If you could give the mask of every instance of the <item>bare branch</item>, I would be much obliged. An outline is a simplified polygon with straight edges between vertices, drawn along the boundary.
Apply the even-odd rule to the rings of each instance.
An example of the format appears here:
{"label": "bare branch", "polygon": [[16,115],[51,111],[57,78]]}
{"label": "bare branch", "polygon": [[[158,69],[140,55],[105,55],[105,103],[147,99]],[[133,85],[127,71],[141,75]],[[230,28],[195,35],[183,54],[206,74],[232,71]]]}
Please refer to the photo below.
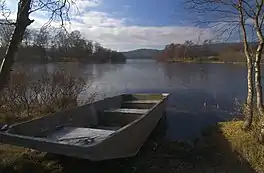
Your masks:
{"label": "bare branch", "polygon": [[264,14],[263,14],[260,21],[260,28],[262,28],[264,20]]}
{"label": "bare branch", "polygon": [[257,10],[255,17],[254,17],[256,29],[259,29],[261,25],[262,22],[262,18],[259,24],[259,19],[260,13],[262,9],[263,5],[263,1],[260,2],[262,3],[258,3],[258,1],[256,0],[257,8],[256,6]]}
{"label": "bare branch", "polygon": [[14,25],[15,27],[16,23],[14,22],[4,22],[0,21],[0,25]]}
{"label": "bare branch", "polygon": [[3,25],[15,25],[16,23],[11,20],[8,19],[11,14],[11,13],[10,9],[6,8],[6,6],[5,1],[1,1],[3,2],[0,4],[0,12],[2,17],[4,17],[4,19],[0,19],[0,24]]}
{"label": "bare branch", "polygon": [[61,26],[64,27],[64,20],[66,20],[70,21],[69,12],[72,4],[73,6],[74,2],[75,1],[67,0],[49,0],[46,2],[40,1],[41,5],[38,4],[39,8],[37,8],[31,11],[32,12],[39,10],[45,11],[49,13],[50,17],[48,21],[44,24],[44,27],[46,27],[50,25],[54,20],[60,19],[61,23]]}
{"label": "bare branch", "polygon": [[[74,2],[71,0],[35,0],[37,1],[29,0],[19,0],[18,6],[18,10],[16,18],[16,23],[10,23],[10,25],[15,25],[15,29],[13,33],[4,58],[0,67],[0,92],[7,83],[9,79],[11,69],[14,62],[14,58],[21,42],[24,36],[25,31],[30,24],[34,22],[34,20],[30,20],[29,17],[30,14],[38,10],[41,10],[46,12],[51,13],[51,15],[46,25],[49,25],[53,20],[60,19],[62,28],[64,25],[64,21],[65,19],[69,20],[69,12],[71,5]],[[9,23],[9,20],[7,20],[11,13],[7,8],[6,10],[4,0],[3,3],[0,7],[2,11],[2,15],[4,16],[6,20],[4,23],[5,24]],[[35,4],[36,8],[32,9]]]}
{"label": "bare branch", "polygon": [[[255,11],[252,6],[253,5],[251,5],[246,1],[248,0],[242,0],[242,4],[245,4],[250,10],[253,15],[256,15]],[[245,7],[242,7],[242,8],[246,14],[250,17],[254,17],[251,15],[249,15],[249,11],[248,13]]]}
{"label": "bare branch", "polygon": [[239,23],[237,24],[233,27],[233,29],[231,29],[228,36],[225,41],[228,41],[231,37],[232,36],[234,31],[235,31],[235,29],[238,29],[239,25]]}
{"label": "bare branch", "polygon": [[39,2],[40,3],[36,6],[39,6],[34,9],[33,8],[32,10],[33,6],[29,12],[30,14],[37,11],[41,10],[46,7],[55,3],[55,2],[52,1],[48,2],[50,1],[46,2],[41,1],[43,0],[38,0]]}

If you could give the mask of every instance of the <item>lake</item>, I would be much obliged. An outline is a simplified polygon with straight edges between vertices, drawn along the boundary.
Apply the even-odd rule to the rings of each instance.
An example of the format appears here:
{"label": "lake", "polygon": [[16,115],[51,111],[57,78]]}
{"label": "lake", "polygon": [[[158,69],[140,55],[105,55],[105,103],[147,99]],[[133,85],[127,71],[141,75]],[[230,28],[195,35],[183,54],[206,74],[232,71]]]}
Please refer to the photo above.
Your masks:
{"label": "lake", "polygon": [[[224,64],[172,63],[160,63],[150,60],[128,60],[127,64],[92,64],[84,65],[67,63],[62,65],[65,69],[82,76],[87,81],[94,81],[87,92],[96,91],[104,96],[102,97],[112,96],[123,93],[140,93],[149,92],[153,93],[158,92],[171,93],[167,109],[167,124],[166,137],[173,140],[191,140],[199,137],[202,128],[220,121],[231,120],[237,113],[238,102],[243,102],[246,97],[246,69],[245,65]],[[85,99],[85,92],[80,97],[80,99]],[[49,64],[47,68],[53,68],[54,65]],[[77,71],[72,69],[78,69]]]}

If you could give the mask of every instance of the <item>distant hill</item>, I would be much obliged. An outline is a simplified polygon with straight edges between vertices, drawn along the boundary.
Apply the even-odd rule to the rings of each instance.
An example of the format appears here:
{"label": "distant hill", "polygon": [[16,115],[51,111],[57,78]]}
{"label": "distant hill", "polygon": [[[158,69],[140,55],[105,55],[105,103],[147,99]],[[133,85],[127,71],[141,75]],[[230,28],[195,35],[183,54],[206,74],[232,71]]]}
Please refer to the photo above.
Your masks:
{"label": "distant hill", "polygon": [[[125,57],[127,59],[152,59],[162,61],[177,61],[177,60],[181,61],[182,58],[186,56],[189,58],[196,60],[211,57],[215,57],[221,61],[244,61],[245,59],[243,53],[243,44],[241,43],[216,43],[200,45],[194,45],[190,47],[188,47],[188,52],[184,44],[175,44],[171,43],[173,44],[166,45],[164,49],[163,50],[153,49],[138,49],[130,51],[125,52],[121,52]],[[257,46],[256,45],[255,43],[249,43],[249,45],[253,46]]]}
{"label": "distant hill", "polygon": [[[151,49],[138,49],[134,50],[125,52],[120,52],[126,57],[124,58],[131,59],[155,59],[165,50]],[[213,43],[215,44],[211,44],[207,45],[207,49],[208,47],[211,51],[219,53],[229,47],[231,47],[241,45],[241,43]]]}
{"label": "distant hill", "polygon": [[162,50],[152,49],[139,49],[135,50],[126,52],[122,52],[124,56],[128,59],[155,59],[158,54],[162,52]]}

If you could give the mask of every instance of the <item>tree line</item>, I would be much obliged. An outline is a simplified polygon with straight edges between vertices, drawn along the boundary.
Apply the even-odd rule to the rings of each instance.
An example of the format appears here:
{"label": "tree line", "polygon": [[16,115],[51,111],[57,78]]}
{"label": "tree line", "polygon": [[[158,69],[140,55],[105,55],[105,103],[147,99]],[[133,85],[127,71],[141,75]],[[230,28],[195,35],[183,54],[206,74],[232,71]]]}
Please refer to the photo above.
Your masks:
{"label": "tree line", "polygon": [[[57,62],[74,61],[78,62],[99,63],[119,63],[125,61],[125,57],[121,53],[102,47],[100,43],[85,39],[80,32],[76,30],[69,33],[65,29],[61,28],[44,28],[44,27],[38,30],[36,29],[26,29],[23,39],[19,48],[18,53],[15,59],[16,61],[31,62]],[[0,56],[3,57],[10,40],[10,38],[14,30],[14,27],[10,25],[0,25]]]}
{"label": "tree line", "polygon": [[[243,49],[243,44],[242,42],[232,43],[218,43],[214,42],[211,40],[206,40],[201,44],[196,44],[191,41],[192,40],[188,40],[183,44],[177,44],[173,43],[166,45],[164,49],[156,58],[160,61],[201,61],[203,62],[208,61],[215,61],[231,63],[234,62],[245,62],[246,64],[246,60]],[[249,45],[250,49],[256,49],[257,45],[257,43],[250,42]]]}
{"label": "tree line", "polygon": [[190,40],[186,40],[184,44],[177,44],[173,43],[166,45],[163,51],[158,55],[157,59],[161,61],[176,61],[195,60],[201,60],[201,58],[205,59],[206,58],[214,56],[217,56],[218,54],[217,52],[212,50],[209,45],[213,43],[209,40],[205,40],[203,44],[201,45],[200,45],[193,43],[194,42]]}

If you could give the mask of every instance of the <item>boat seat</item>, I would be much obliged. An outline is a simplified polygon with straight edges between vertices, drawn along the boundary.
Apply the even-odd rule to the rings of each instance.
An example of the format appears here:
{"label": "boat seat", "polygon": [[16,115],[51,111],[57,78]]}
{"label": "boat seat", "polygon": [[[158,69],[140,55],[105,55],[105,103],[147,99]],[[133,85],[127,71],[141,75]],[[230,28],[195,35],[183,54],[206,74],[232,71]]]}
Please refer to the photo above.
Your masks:
{"label": "boat seat", "polygon": [[98,126],[94,127],[94,129],[98,129],[107,130],[115,131],[121,128],[121,126]]}
{"label": "boat seat", "polygon": [[122,103],[131,104],[156,104],[160,102],[160,100],[133,100],[131,101],[125,101]]}
{"label": "boat seat", "polygon": [[149,109],[132,109],[122,108],[118,108],[120,109],[116,109],[104,110],[105,113],[115,113],[130,114],[143,114],[147,113]]}
{"label": "boat seat", "polygon": [[144,114],[147,113],[148,109],[127,109],[117,108],[119,109],[114,109],[106,110],[102,111],[99,115],[99,122],[98,126],[105,126],[114,127],[118,126],[122,127],[132,122],[137,119]]}
{"label": "boat seat", "polygon": [[124,101],[121,106],[121,108],[137,109],[149,109],[156,105],[156,104],[160,102],[159,100],[133,100],[129,101]]}

